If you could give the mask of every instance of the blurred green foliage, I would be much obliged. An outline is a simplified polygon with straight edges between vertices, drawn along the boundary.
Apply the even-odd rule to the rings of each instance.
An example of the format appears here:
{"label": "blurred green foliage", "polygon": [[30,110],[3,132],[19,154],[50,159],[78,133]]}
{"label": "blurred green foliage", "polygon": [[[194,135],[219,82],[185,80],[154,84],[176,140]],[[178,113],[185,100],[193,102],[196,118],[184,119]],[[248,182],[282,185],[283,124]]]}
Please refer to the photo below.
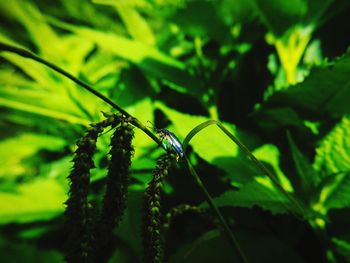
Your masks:
{"label": "blurred green foliage", "polygon": [[[0,2],[0,41],[30,50],[90,84],[145,124],[150,120],[159,128],[167,127],[182,140],[197,125],[210,119],[219,120],[251,149],[254,154],[270,168],[287,191],[294,194],[313,216],[302,221],[296,219],[284,196],[252,164],[224,134],[214,126],[204,130],[191,141],[190,159],[232,226],[250,262],[350,262],[350,232],[348,226],[350,207],[350,119],[350,85],[349,20],[350,2],[345,0],[294,0],[288,1],[266,0],[219,0],[215,1],[183,0],[79,0],[12,0]],[[62,218],[68,185],[67,177],[75,142],[89,123],[101,120],[101,111],[110,111],[109,106],[62,76],[36,62],[8,52],[0,52],[0,253],[2,262],[62,262],[63,225]],[[109,262],[141,262],[141,213],[142,194],[150,178],[150,173],[162,150],[140,130],[136,130],[129,200],[123,220],[115,235],[118,248]],[[236,259],[216,229],[193,214],[178,217],[166,237],[166,258],[171,262],[230,262]],[[168,177],[165,185],[164,210],[182,203],[203,204],[204,198],[185,169],[179,165]],[[92,178],[93,186],[90,197],[92,201],[100,200],[103,196],[109,137],[109,132],[99,140]]]}

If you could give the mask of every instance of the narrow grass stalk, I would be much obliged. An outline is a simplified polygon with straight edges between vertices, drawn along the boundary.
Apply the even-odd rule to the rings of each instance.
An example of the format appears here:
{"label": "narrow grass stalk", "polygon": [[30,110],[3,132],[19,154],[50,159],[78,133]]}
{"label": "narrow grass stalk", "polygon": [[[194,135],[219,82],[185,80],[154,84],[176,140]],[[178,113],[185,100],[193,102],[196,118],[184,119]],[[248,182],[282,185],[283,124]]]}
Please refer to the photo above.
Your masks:
{"label": "narrow grass stalk", "polygon": [[190,133],[185,137],[183,144],[183,150],[185,151],[191,139],[202,130],[207,127],[214,124],[218,126],[237,146],[248,156],[255,166],[265,174],[274,184],[286,197],[294,207],[298,210],[298,214],[295,214],[295,216],[302,220],[303,220],[307,212],[305,208],[290,194],[287,192],[275,177],[253,154],[242,142],[231,133],[219,122],[215,120],[209,120],[199,125],[192,129]]}
{"label": "narrow grass stalk", "polygon": [[194,178],[197,184],[201,189],[205,196],[207,202],[216,215],[217,218],[224,231],[223,231],[229,242],[231,244],[237,255],[240,258],[241,262],[248,263],[248,261],[245,255],[238,242],[223,216],[215,204],[214,201],[197,173],[190,162],[189,161],[187,157],[185,157],[187,166],[191,174]]}

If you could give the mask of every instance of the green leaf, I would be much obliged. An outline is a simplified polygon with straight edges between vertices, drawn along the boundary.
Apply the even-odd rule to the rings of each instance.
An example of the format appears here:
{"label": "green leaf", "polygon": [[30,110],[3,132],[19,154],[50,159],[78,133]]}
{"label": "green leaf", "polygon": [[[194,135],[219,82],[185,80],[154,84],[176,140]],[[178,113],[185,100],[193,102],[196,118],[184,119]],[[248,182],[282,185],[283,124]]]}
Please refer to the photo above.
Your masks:
{"label": "green leaf", "polygon": [[59,21],[53,18],[49,18],[50,22],[59,27],[72,32],[98,45],[102,49],[114,55],[127,60],[135,64],[151,76],[165,81],[169,81],[182,87],[193,90],[200,90],[201,88],[200,82],[186,70],[186,65],[180,61],[173,58],[167,55],[156,48],[135,40],[129,39],[123,36],[118,35],[112,32],[105,32],[85,27],[73,25]]}
{"label": "green leaf", "polygon": [[145,44],[139,41],[129,39],[111,32],[105,32],[93,29],[87,27],[77,26],[59,21],[54,18],[49,18],[50,22],[59,27],[70,31],[87,39],[97,44],[102,48],[112,53],[113,54],[137,64],[147,59],[151,59],[168,66],[180,69],[184,69],[185,65],[179,61],[176,60],[159,51],[159,50],[155,48]]}
{"label": "green leaf", "polygon": [[153,96],[154,92],[151,87],[142,71],[138,67],[132,66],[127,69],[121,72],[120,76],[120,80],[121,84],[119,86],[119,90],[117,93],[117,100],[119,103],[118,105],[122,107],[128,106],[146,98],[148,96]]}
{"label": "green leaf", "polygon": [[243,184],[247,183],[252,180],[256,176],[261,174],[261,173],[246,156],[238,156],[236,157],[221,157],[213,159],[213,164],[214,164],[222,169],[226,172],[227,176],[230,180],[232,185],[236,186],[240,186]]}
{"label": "green leaf", "polygon": [[[293,206],[291,205],[286,197],[271,186],[262,184],[256,181],[252,181],[243,186],[240,190],[236,191],[228,191],[222,194],[221,196],[214,198],[215,204],[220,207],[225,206],[241,207],[250,208],[257,206],[274,214],[288,213],[293,210]],[[207,207],[207,204],[202,204],[201,207]],[[297,213],[299,211],[293,211]]]}
{"label": "green leaf", "polygon": [[260,18],[269,29],[277,35],[281,35],[289,28],[302,20],[302,18],[306,15],[307,11],[307,1],[305,0],[278,1],[274,0],[269,0],[265,1],[259,0],[252,0],[251,2],[256,11]]}
{"label": "green leaf", "polygon": [[268,104],[273,105],[278,105],[285,104],[303,114],[308,113],[320,116],[327,115],[333,117],[338,117],[346,114],[350,114],[350,108],[348,105],[348,99],[350,95],[350,81],[349,77],[350,67],[350,52],[347,52],[346,54],[332,62],[313,68],[310,74],[304,81],[285,91],[276,93],[268,100]]}
{"label": "green leaf", "polygon": [[185,263],[192,262],[207,262],[205,263],[214,262],[234,262],[238,261],[238,259],[227,242],[223,238],[217,230],[212,230],[203,234],[191,243],[186,243],[181,245],[173,255],[171,255],[168,261],[170,263],[176,263],[181,262]]}
{"label": "green leaf", "polygon": [[336,238],[332,238],[332,243],[335,245],[336,251],[346,259],[346,262],[350,262],[350,243],[344,240]]}
{"label": "green leaf", "polygon": [[319,177],[308,160],[298,148],[296,144],[294,142],[292,137],[290,133],[288,131],[287,136],[288,140],[293,159],[297,172],[300,178],[301,186],[304,191],[306,195],[310,194],[320,182],[321,179]]}
{"label": "green leaf", "polygon": [[332,2],[332,0],[323,1],[313,0],[292,0],[288,1],[268,0],[250,0],[255,10],[269,30],[273,32],[276,35],[281,35],[287,30],[293,26],[297,24],[316,24],[321,15],[324,13]]}
{"label": "green leaf", "polygon": [[66,189],[54,179],[37,179],[35,181],[18,185],[16,193],[0,192],[0,224],[6,224],[15,222],[22,223],[45,220],[49,220],[59,215],[64,211],[64,207],[63,203],[66,199]]}
{"label": "green leaf", "polygon": [[[193,241],[182,243],[174,254],[170,256],[168,262],[173,263],[187,263],[200,262],[204,263],[223,262],[240,262],[236,255],[228,244],[227,240],[214,229],[203,234],[198,238]],[[249,262],[279,262],[292,263],[296,262],[301,263],[305,262],[286,242],[274,236],[261,233],[257,235],[256,231],[237,231],[237,238]]]}
{"label": "green leaf", "polygon": [[[319,202],[316,206],[320,211],[324,213],[330,209],[339,209],[341,208],[350,207],[350,173],[341,173],[337,174],[333,174],[327,178],[327,184],[321,189]],[[321,206],[321,208],[318,207]]]}
{"label": "green leaf", "polygon": [[319,146],[316,150],[316,155],[315,160],[313,165],[316,170],[320,172],[323,172],[323,176],[344,171],[350,171],[350,118],[346,115],[322,140]]}
{"label": "green leaf", "polygon": [[[64,90],[60,89],[56,89],[57,82],[50,75],[50,71],[38,62],[26,59],[15,54],[3,53],[1,53],[2,58],[3,57],[14,65],[18,67],[28,76],[34,80],[43,87],[43,89],[51,90],[55,89],[58,91],[56,92],[60,93]],[[15,76],[18,75],[17,73]]]}
{"label": "green leaf", "polygon": [[115,6],[119,14],[127,28],[130,35],[135,39],[147,44],[151,45],[155,44],[155,37],[152,31],[147,22],[139,13],[136,9],[130,6],[126,5],[122,3],[115,2]]}
{"label": "green leaf", "polygon": [[23,262],[30,263],[39,262],[62,263],[63,255],[59,251],[48,248],[45,249],[35,244],[36,242],[31,243],[15,240],[0,238],[0,247],[1,261],[6,263]]}
{"label": "green leaf", "polygon": [[47,57],[58,58],[57,50],[60,50],[61,42],[60,44],[59,38],[49,25],[46,22],[43,16],[35,5],[29,1],[24,1],[14,0],[8,3],[0,2],[0,11],[4,16],[8,16],[12,18],[17,20],[25,27],[33,41],[37,46],[43,55]]}
{"label": "green leaf", "polygon": [[[232,182],[233,186],[234,185],[240,186],[240,184],[250,182],[254,177],[263,175],[261,170],[258,169],[250,159],[246,156],[239,155],[238,157],[234,158],[216,158],[213,163],[224,169],[227,173]],[[286,176],[281,169],[280,164],[280,154],[279,149],[274,145],[270,144],[266,144],[257,148],[252,151],[253,155],[259,160],[270,166],[272,171],[274,175],[277,179],[282,188],[289,192],[293,192],[294,190],[289,179]]]}
{"label": "green leaf", "polygon": [[[153,118],[153,107],[150,98],[146,98],[125,109],[132,115],[137,117],[140,122],[146,125],[147,121],[151,121]],[[133,143],[135,150],[134,160],[144,156],[149,154],[149,147],[154,145],[152,140],[142,131],[139,129],[135,129],[135,138],[133,139]]]}
{"label": "green leaf", "polygon": [[283,172],[280,167],[280,152],[278,148],[274,145],[270,144],[266,144],[256,149],[254,149],[253,153],[256,158],[261,161],[263,161],[271,165],[272,166],[277,178],[283,189],[284,189],[289,192],[293,192],[293,186],[292,186],[290,181],[289,180]]}
{"label": "green leaf", "polygon": [[31,113],[33,113],[52,118],[64,121],[67,121],[74,124],[81,124],[86,125],[90,123],[90,121],[81,118],[76,116],[49,109],[46,109],[39,106],[27,104],[13,100],[2,98],[0,98],[0,105],[6,107],[26,112]]}
{"label": "green leaf", "polygon": [[172,19],[181,29],[184,32],[192,36],[196,37],[200,37],[204,39],[209,37],[210,38],[223,42],[230,40],[230,32],[229,28],[224,24],[223,19],[217,7],[218,3],[207,1],[189,1],[183,8],[179,8],[176,13]]}
{"label": "green leaf", "polygon": [[291,128],[301,130],[301,132],[306,132],[306,129],[301,118],[292,108],[288,107],[275,107],[271,109],[263,107],[253,114],[254,121],[263,129],[267,132],[275,132],[282,129]]}
{"label": "green leaf", "polygon": [[23,161],[34,155],[38,153],[38,151],[44,149],[53,151],[62,149],[66,144],[65,140],[58,137],[44,135],[38,134],[26,133],[0,142],[0,166],[2,167],[0,171],[0,178],[12,178],[18,175],[24,174],[29,172],[31,168],[24,164]]}
{"label": "green leaf", "polygon": [[120,239],[127,244],[132,253],[137,256],[139,262],[141,262],[142,250],[141,230],[142,224],[142,207],[144,194],[140,191],[129,191],[128,198],[125,212],[118,228],[117,234]]}

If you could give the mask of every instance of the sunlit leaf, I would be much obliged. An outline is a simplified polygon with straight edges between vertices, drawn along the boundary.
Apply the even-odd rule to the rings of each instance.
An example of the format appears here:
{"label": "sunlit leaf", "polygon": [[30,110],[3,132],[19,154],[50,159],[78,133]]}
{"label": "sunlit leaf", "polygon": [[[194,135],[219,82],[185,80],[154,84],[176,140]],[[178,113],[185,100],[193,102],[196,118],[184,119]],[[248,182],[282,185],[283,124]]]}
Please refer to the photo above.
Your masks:
{"label": "sunlit leaf", "polygon": [[[28,76],[30,77],[43,87],[41,88],[44,89],[51,90],[56,88],[57,82],[50,76],[50,72],[42,65],[34,61],[15,55],[16,54],[1,53],[1,56],[7,59],[8,61],[17,66]],[[63,89],[57,89],[57,93],[62,93]]]}
{"label": "sunlit leaf", "polygon": [[268,144],[266,144],[254,150],[253,153],[260,161],[264,161],[272,166],[276,174],[278,180],[282,186],[286,191],[292,192],[293,188],[289,180],[283,172],[280,167],[280,160],[279,162],[280,154],[279,149],[274,145]]}
{"label": "sunlit leaf", "polygon": [[24,164],[23,160],[28,158],[33,155],[38,153],[39,150],[44,149],[53,151],[62,149],[66,145],[65,140],[58,137],[56,137],[38,134],[27,133],[0,142],[0,166],[1,164],[0,177],[3,178],[9,178],[15,176],[20,175],[31,169],[31,168]]}
{"label": "sunlit leaf", "polygon": [[58,37],[56,34],[46,22],[44,18],[40,12],[35,5],[28,1],[24,2],[22,1],[14,0],[8,3],[2,2],[0,4],[0,9],[3,15],[10,16],[15,19],[16,19],[28,30],[29,34],[40,50],[44,55],[54,58],[57,58],[57,50],[60,50],[60,42]]}
{"label": "sunlit leaf", "polygon": [[129,39],[123,36],[118,35],[111,32],[105,32],[93,29],[87,27],[77,26],[59,21],[54,19],[55,18],[50,18],[51,23],[55,25],[75,33],[84,37],[91,41],[96,43],[104,49],[116,55],[135,63],[140,63],[147,59],[152,59],[166,65],[180,69],[184,69],[185,65],[161,52],[155,48],[138,41]]}
{"label": "sunlit leaf", "polygon": [[115,6],[119,14],[127,28],[130,35],[135,39],[145,43],[151,45],[155,44],[155,37],[152,31],[147,22],[139,13],[135,8],[131,7],[119,2],[115,2]]}
{"label": "sunlit leaf", "polygon": [[167,81],[173,82],[177,85],[190,89],[200,89],[200,82],[186,70],[186,66],[184,63],[169,56],[154,47],[135,40],[130,39],[112,32],[105,32],[87,27],[77,26],[70,24],[64,23],[53,18],[50,18],[51,23],[59,27],[70,31],[86,39],[95,43],[104,50],[114,55],[127,60],[135,64],[147,73],[154,77]]}
{"label": "sunlit leaf", "polygon": [[350,54],[349,52],[334,61],[321,66],[316,67],[312,69],[310,75],[301,83],[282,92],[276,93],[268,100],[268,104],[273,105],[281,105],[281,103],[288,105],[301,113],[310,113],[316,115],[320,115],[325,114],[332,117],[338,117],[346,114],[350,114],[350,107],[348,107],[348,99],[350,95],[350,81],[348,77],[348,74],[350,70]]}
{"label": "sunlit leaf", "polygon": [[[153,113],[151,101],[149,99],[145,99],[127,108],[129,113],[136,117],[146,126],[148,121],[152,121],[153,117]],[[148,154],[149,149],[146,148],[154,146],[154,144],[152,140],[142,131],[140,129],[136,129],[135,132],[135,137],[133,141],[133,144],[135,149],[135,153],[134,158],[137,159]]]}
{"label": "sunlit leaf", "polygon": [[320,194],[319,202],[315,207],[322,212],[332,209],[350,207],[350,172],[346,173],[342,173],[330,175],[325,186],[321,189]]}
{"label": "sunlit leaf", "polygon": [[0,105],[6,107],[26,112],[33,113],[52,118],[64,121],[67,121],[76,124],[81,124],[85,125],[90,124],[88,120],[77,117],[78,116],[71,115],[57,111],[43,108],[39,106],[33,105],[28,104],[8,99],[6,99],[0,98]]}
{"label": "sunlit leaf", "polygon": [[15,222],[21,223],[42,220],[49,220],[60,214],[64,211],[64,207],[63,203],[66,199],[66,189],[54,179],[38,179],[34,181],[18,185],[16,193],[0,192],[0,224]]}
{"label": "sunlit leaf", "polygon": [[323,175],[328,174],[340,172],[350,170],[350,121],[349,117],[343,117],[341,121],[336,125],[328,135],[324,137],[319,146],[316,150],[316,155],[314,165],[313,165],[316,170],[323,173]]}

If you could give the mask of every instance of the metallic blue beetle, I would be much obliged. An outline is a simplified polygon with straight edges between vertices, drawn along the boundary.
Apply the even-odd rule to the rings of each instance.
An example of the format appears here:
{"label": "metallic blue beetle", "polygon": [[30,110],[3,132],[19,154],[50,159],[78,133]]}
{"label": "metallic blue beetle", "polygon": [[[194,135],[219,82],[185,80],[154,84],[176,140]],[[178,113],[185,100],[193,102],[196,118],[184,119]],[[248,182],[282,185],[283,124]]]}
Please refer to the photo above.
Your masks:
{"label": "metallic blue beetle", "polygon": [[180,157],[181,159],[184,155],[184,153],[181,142],[179,140],[174,133],[173,133],[168,130],[163,128],[164,129],[155,129],[155,130],[160,136],[163,147],[167,150],[168,149],[167,145],[162,141],[165,139],[166,139],[171,148],[177,153],[177,161]]}

